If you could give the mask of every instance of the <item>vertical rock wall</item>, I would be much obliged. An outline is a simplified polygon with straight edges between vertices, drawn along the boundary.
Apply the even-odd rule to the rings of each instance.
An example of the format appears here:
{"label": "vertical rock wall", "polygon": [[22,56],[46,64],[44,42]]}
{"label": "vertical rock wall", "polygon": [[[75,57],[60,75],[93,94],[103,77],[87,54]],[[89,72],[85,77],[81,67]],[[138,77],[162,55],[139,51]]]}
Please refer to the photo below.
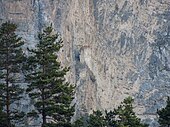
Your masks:
{"label": "vertical rock wall", "polygon": [[129,95],[135,97],[135,112],[146,122],[150,122],[153,127],[157,127],[155,111],[165,106],[166,96],[170,95],[170,0],[0,0],[0,22],[7,20],[11,20],[17,23],[19,26],[18,34],[23,37],[26,41],[25,47],[34,47],[36,43],[36,38],[37,32],[41,30],[44,25],[53,23],[56,30],[62,35],[64,42],[64,46],[60,54],[60,58],[64,66],[71,66],[71,71],[67,78],[73,83],[77,85],[76,90],[75,103],[76,101],[76,117],[96,109],[104,110],[106,109],[110,110],[119,105],[122,100]]}

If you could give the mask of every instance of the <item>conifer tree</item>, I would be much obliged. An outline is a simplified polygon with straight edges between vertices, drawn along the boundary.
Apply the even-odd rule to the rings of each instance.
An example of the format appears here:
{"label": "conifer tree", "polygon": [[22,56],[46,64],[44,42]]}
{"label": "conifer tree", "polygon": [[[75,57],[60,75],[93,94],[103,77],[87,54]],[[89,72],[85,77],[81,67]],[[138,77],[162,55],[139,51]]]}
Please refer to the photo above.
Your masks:
{"label": "conifer tree", "polygon": [[49,26],[43,30],[43,32],[38,35],[38,43],[36,47],[36,49],[28,49],[30,56],[28,59],[26,67],[27,72],[26,74],[26,78],[29,83],[27,91],[29,95],[34,102],[34,105],[36,109],[28,114],[30,116],[35,117],[41,115],[42,117],[42,127],[50,126],[51,127],[55,126],[56,127],[63,127],[67,126],[68,127],[71,125],[70,122],[71,116],[72,116],[74,112],[74,108],[69,106],[71,103],[73,98],[74,92],[74,87],[67,82],[65,82],[65,78],[64,77],[68,71],[70,69],[66,68],[63,68],[58,60],[58,58],[57,54],[61,47],[63,42],[59,36],[59,35],[54,33],[52,26]]}
{"label": "conifer tree", "polygon": [[[3,108],[1,104],[0,107],[0,127],[8,127],[9,125],[8,123],[7,125],[7,116],[6,112],[3,111]],[[10,123],[10,127],[16,127],[12,124],[11,125]]]}
{"label": "conifer tree", "polygon": [[6,123],[6,114],[3,110],[3,108],[0,104],[0,127],[4,127],[8,125],[4,124]]}
{"label": "conifer tree", "polygon": [[106,120],[104,116],[101,111],[97,110],[98,111],[93,111],[93,113],[85,117],[85,116],[82,117],[76,120],[72,125],[72,127],[106,127]]}
{"label": "conifer tree", "polygon": [[[6,126],[7,127],[11,127],[13,122],[16,120],[21,120],[24,114],[21,112],[16,108],[15,107],[16,102],[22,97],[23,89],[21,89],[19,85],[20,85],[21,81],[20,74],[21,72],[22,62],[24,58],[24,55],[22,51],[21,47],[24,43],[24,42],[20,40],[23,39],[19,37],[15,34],[17,27],[15,24],[8,22],[4,23],[3,23],[0,28],[0,90],[1,94],[0,94],[1,112],[1,116],[3,113],[3,118],[1,119],[3,122]],[[2,109],[4,106],[4,111],[2,111]]]}
{"label": "conifer tree", "polygon": [[129,97],[125,99],[124,100],[118,108],[113,110],[114,111],[107,112],[106,110],[106,120],[109,122],[107,122],[109,127],[148,127],[148,125],[144,124],[143,125],[140,121],[142,120],[136,116],[134,110],[133,112],[133,107],[132,105],[134,100],[130,97]]}
{"label": "conifer tree", "polygon": [[85,124],[87,124],[86,120],[84,118],[86,117],[82,117],[73,122],[71,127],[86,127]]}
{"label": "conifer tree", "polygon": [[162,127],[170,127],[170,97],[168,97],[167,102],[167,104],[165,108],[161,108],[163,109],[157,111],[157,112],[159,116],[159,117],[158,121],[161,126]]}
{"label": "conifer tree", "polygon": [[133,110],[133,105],[132,107],[133,99],[130,97],[129,97],[125,99],[124,100],[119,107],[113,110],[114,111],[109,111],[109,113],[106,109],[105,114],[101,114],[103,113],[100,111],[93,112],[93,114],[88,115],[84,121],[84,116],[77,120],[72,124],[72,127],[148,127],[148,125],[144,124],[141,123],[140,120],[135,114]]}
{"label": "conifer tree", "polygon": [[88,125],[89,123],[88,127],[105,127],[106,126],[106,122],[105,118],[102,113],[101,111],[97,110],[98,111],[93,111],[93,114],[90,114],[88,121]]}

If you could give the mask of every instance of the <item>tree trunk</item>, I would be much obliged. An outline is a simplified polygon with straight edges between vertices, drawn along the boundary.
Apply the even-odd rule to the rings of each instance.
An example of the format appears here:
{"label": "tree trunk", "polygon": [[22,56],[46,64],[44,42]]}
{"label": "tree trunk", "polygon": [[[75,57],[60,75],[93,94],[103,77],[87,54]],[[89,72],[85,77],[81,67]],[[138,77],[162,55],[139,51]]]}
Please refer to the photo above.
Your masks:
{"label": "tree trunk", "polygon": [[43,100],[42,112],[43,122],[42,127],[45,127],[46,121],[46,116],[45,110],[45,106],[44,102],[45,104],[44,99],[45,101],[44,94],[44,89],[43,87],[42,94],[42,102]]}
{"label": "tree trunk", "polygon": [[7,125],[10,126],[10,113],[9,104],[10,106],[9,101],[10,103],[9,98],[10,100],[9,93],[9,88],[8,75],[8,69],[7,71],[7,80],[6,81],[7,89],[6,93],[7,91],[6,100],[6,105],[7,119]]}
{"label": "tree trunk", "polygon": [[7,126],[10,127],[10,109],[9,108],[10,104],[10,100],[9,87],[9,64],[8,66],[9,62],[9,56],[8,52],[9,54],[8,49],[7,47],[7,51],[6,62],[6,72],[7,70],[6,77],[6,88],[7,86],[6,93],[7,93],[6,96],[6,106],[7,120]]}
{"label": "tree trunk", "polygon": [[[43,88],[42,89],[42,101],[43,103],[42,108],[42,112],[43,122],[42,127],[45,127],[46,123],[46,119],[45,106],[45,97],[44,92],[45,88],[44,90],[44,84],[42,84]],[[43,73],[45,73],[45,66],[43,64]],[[43,54],[43,59],[45,59],[44,56]]]}
{"label": "tree trunk", "polygon": [[44,109],[42,112],[43,122],[42,127],[45,127],[46,123],[46,117]]}

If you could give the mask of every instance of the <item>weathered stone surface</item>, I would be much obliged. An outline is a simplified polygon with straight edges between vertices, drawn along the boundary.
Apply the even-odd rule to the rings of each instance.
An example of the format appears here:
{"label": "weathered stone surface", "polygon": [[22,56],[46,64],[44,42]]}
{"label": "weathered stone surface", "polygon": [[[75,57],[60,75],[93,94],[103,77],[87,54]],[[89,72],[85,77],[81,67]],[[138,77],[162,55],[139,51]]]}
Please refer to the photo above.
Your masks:
{"label": "weathered stone surface", "polygon": [[34,47],[36,43],[36,38],[37,32],[41,30],[44,25],[53,23],[56,30],[62,35],[64,42],[64,46],[61,52],[60,58],[64,66],[71,66],[71,71],[68,76],[68,80],[77,85],[75,101],[76,103],[76,112],[75,116],[90,112],[94,109],[99,109],[103,110],[108,109],[112,109],[116,106],[119,105],[122,100],[129,95],[135,97],[135,112],[146,122],[150,122],[152,127],[158,126],[156,122],[156,110],[165,106],[166,96],[170,96],[170,0],[0,0],[0,21],[11,20],[19,24],[18,34],[23,37],[26,41],[25,47]]}

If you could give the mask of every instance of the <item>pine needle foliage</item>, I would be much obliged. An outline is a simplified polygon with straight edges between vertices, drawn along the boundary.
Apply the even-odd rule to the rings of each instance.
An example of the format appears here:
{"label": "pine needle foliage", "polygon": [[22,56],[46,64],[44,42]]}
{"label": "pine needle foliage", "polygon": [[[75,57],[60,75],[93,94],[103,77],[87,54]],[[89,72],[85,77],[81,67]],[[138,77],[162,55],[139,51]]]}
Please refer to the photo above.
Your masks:
{"label": "pine needle foliage", "polygon": [[6,114],[3,110],[2,105],[0,108],[0,127],[6,127],[7,126],[6,123],[6,117],[7,119]]}
{"label": "pine needle foliage", "polygon": [[93,114],[90,114],[89,119],[86,121],[89,123],[88,127],[106,127],[106,123],[105,118],[102,113],[101,111],[97,110],[98,111],[93,111]]}
{"label": "pine needle foliage", "polygon": [[39,33],[38,38],[38,43],[36,47],[36,49],[28,49],[30,57],[29,55],[27,63],[25,69],[27,70],[26,75],[26,80],[29,81],[30,85],[28,85],[28,87],[27,91],[29,95],[33,101],[36,109],[28,114],[28,116],[33,117],[38,117],[40,114],[42,117],[42,127],[52,127],[54,126],[59,127],[63,127],[70,126],[70,119],[74,112],[74,106],[71,107],[70,105],[73,99],[74,91],[74,87],[67,82],[66,82],[64,77],[69,70],[69,68],[65,68],[61,66],[60,62],[58,60],[58,56],[57,54],[61,48],[63,42],[59,35],[54,33],[52,26],[49,26],[44,29],[42,33]]}
{"label": "pine needle foliage", "polygon": [[131,97],[129,97],[125,99],[124,100],[118,108],[113,110],[114,111],[107,112],[106,110],[106,118],[108,122],[107,122],[109,127],[147,127],[149,126],[140,122],[142,120],[136,116],[134,111],[133,110],[133,105],[132,105],[134,101]]}
{"label": "pine needle foliage", "polygon": [[108,113],[107,109],[103,115],[101,111],[92,111],[94,112],[86,117],[84,116],[77,120],[72,124],[72,127],[147,127],[149,126],[140,122],[141,121],[135,114],[133,110],[133,105],[132,107],[133,99],[130,97],[129,97],[125,99],[124,100],[119,107],[113,110],[114,111],[109,111]]}
{"label": "pine needle foliage", "polygon": [[93,113],[87,116],[84,116],[76,120],[72,125],[72,127],[106,127],[106,120],[104,116],[101,111],[97,110],[98,111],[93,111]]}
{"label": "pine needle foliage", "polygon": [[170,97],[168,97],[167,102],[167,104],[165,108],[161,108],[163,109],[157,111],[157,113],[159,116],[159,117],[158,121],[161,127],[170,127]]}
{"label": "pine needle foliage", "polygon": [[[2,110],[4,106],[4,111],[1,112],[1,115],[4,114],[3,117],[4,124],[6,124],[6,127],[11,127],[12,125],[12,121],[13,121],[17,120],[18,122],[23,118],[24,114],[25,113],[21,112],[14,106],[15,102],[17,102],[22,98],[22,94],[24,90],[20,88],[20,84],[22,83],[20,76],[20,75],[22,68],[22,62],[25,58],[23,52],[21,48],[23,46],[24,42],[20,40],[23,39],[15,34],[17,27],[14,23],[6,22],[2,24],[0,28],[0,93],[1,91],[0,96],[1,110]],[[4,121],[4,116],[7,119],[5,120]],[[13,105],[13,106],[10,105],[14,104]]]}

